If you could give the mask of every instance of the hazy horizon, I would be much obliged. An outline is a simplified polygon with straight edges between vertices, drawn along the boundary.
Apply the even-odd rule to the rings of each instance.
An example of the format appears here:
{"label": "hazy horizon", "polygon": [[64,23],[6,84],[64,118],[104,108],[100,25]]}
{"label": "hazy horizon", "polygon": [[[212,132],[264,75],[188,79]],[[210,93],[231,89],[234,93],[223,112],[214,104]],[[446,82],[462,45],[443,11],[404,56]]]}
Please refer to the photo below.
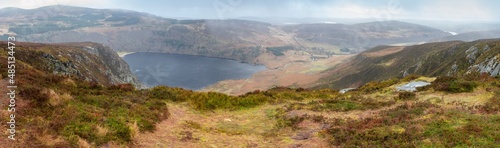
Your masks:
{"label": "hazy horizon", "polygon": [[325,0],[303,1],[294,0],[292,1],[280,0],[274,1],[252,0],[222,0],[200,1],[189,1],[174,0],[164,1],[156,0],[150,1],[124,0],[120,1],[114,0],[32,0],[10,1],[0,0],[1,5],[0,8],[13,7],[27,9],[31,9],[53,5],[64,5],[104,9],[124,9],[148,13],[163,17],[172,18],[201,19],[226,19],[247,17],[266,18],[291,18],[295,19],[306,18],[341,19],[369,19],[381,21],[388,20],[413,20],[436,21],[446,21],[462,23],[467,22],[479,22],[483,23],[494,22],[500,22],[500,10],[496,9],[500,4],[493,0],[487,0],[469,1],[465,0],[451,1],[442,0],[438,1],[425,0],[421,1],[397,0],[376,1],[358,0]]}

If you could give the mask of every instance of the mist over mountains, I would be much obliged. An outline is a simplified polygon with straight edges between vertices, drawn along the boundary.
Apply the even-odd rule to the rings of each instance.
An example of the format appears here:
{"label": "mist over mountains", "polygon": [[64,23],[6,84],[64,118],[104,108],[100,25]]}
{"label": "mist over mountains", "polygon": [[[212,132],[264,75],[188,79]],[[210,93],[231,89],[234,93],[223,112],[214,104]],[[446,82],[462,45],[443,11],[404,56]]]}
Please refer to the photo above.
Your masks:
{"label": "mist over mountains", "polygon": [[142,51],[186,54],[228,58],[251,62],[260,54],[266,52],[266,47],[290,47],[289,49],[303,50],[316,54],[324,55],[341,53],[340,48],[348,48],[354,51],[362,51],[381,44],[412,43],[424,42],[434,39],[449,36],[450,34],[440,30],[414,24],[395,21],[361,23],[352,25],[325,23],[289,25],[284,26],[254,21],[242,20],[181,20],[158,17],[150,14],[126,10],[96,9],[58,5],[26,10],[15,8],[5,8],[0,10],[1,24],[3,29],[0,35],[13,34],[18,35],[20,40],[34,42],[52,43],[89,41],[107,45],[117,51],[137,52]]}

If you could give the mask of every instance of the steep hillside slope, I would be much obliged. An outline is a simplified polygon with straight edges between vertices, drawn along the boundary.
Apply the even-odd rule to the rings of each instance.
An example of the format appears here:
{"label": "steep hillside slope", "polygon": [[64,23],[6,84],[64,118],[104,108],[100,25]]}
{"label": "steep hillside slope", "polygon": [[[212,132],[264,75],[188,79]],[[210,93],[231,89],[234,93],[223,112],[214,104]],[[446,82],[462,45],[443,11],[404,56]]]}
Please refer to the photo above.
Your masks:
{"label": "steep hillside slope", "polygon": [[[110,85],[128,83],[132,84],[137,87],[143,87],[130,70],[128,64],[122,59],[111,49],[102,45],[94,43],[75,43],[53,44],[26,43],[22,42],[17,42],[16,47],[18,49],[16,58],[34,67],[34,68],[44,70],[56,74],[75,77],[88,81],[91,81],[106,85]],[[7,42],[0,42],[0,46],[7,47]]]}
{"label": "steep hillside slope", "polygon": [[466,42],[456,41],[432,43],[405,47],[391,46],[379,46],[361,53],[353,58],[349,61],[326,71],[330,75],[318,81],[324,87],[342,88],[345,87],[356,87],[361,85],[370,81],[378,81],[394,77],[402,77],[411,74],[415,74],[427,76],[454,75],[461,75],[472,72],[479,72],[488,73],[492,76],[498,76],[500,67],[498,59],[500,51],[500,40],[496,39],[490,40],[480,40],[472,42]]}
{"label": "steep hillside slope", "polygon": [[393,21],[383,22],[376,22],[352,25],[308,24],[281,27],[261,22],[241,20],[181,20],[169,19],[138,12],[123,10],[95,9],[66,6],[49,6],[30,10],[11,8],[0,10],[0,36],[8,34],[17,34],[21,41],[53,43],[90,41],[103,44],[119,51],[136,52],[140,51],[151,52],[160,52],[199,55],[236,59],[242,61],[251,62],[263,52],[276,52],[272,49],[303,50],[316,55],[344,54],[349,51],[339,51],[343,48],[352,48],[358,52],[365,48],[381,44],[391,44],[403,42],[420,42],[449,35],[442,31],[418,25]]}
{"label": "steep hillside slope", "polygon": [[[124,83],[130,83],[140,86],[140,85],[130,71],[127,64],[112,50],[99,44],[88,43],[47,44],[16,42],[8,46],[6,42],[0,42],[0,59],[5,61],[12,56],[7,53],[14,53],[15,61],[15,67],[10,64],[0,63],[1,78],[0,85],[4,88],[0,90],[3,94],[15,92],[12,96],[0,95],[0,106],[5,109],[0,110],[0,121],[15,121],[15,127],[11,125],[15,132],[0,132],[1,137],[11,136],[15,141],[5,138],[1,138],[2,147],[70,147],[100,145],[107,143],[126,143],[130,141],[133,134],[139,131],[153,130],[155,122],[168,117],[166,106],[156,99],[143,98],[143,93],[135,89],[133,85]],[[15,68],[14,76],[7,72],[13,71],[7,68]],[[2,131],[7,131],[7,126],[1,126]],[[10,85],[16,85],[16,88],[6,87]],[[13,52],[7,47],[15,47]]]}

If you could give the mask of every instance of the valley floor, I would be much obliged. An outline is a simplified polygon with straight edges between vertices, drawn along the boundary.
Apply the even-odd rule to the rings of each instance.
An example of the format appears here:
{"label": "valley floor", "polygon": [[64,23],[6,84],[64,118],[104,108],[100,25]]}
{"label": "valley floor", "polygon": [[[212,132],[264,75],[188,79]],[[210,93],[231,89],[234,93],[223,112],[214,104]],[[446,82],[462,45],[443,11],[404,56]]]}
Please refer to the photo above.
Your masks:
{"label": "valley floor", "polygon": [[256,90],[266,90],[276,86],[305,87],[314,86],[314,83],[324,76],[321,72],[336,65],[353,56],[354,55],[334,55],[331,57],[324,59],[320,59],[312,60],[310,56],[307,52],[299,51],[287,51],[284,56],[279,56],[277,57],[269,53],[260,55],[256,60],[260,63],[264,64],[268,69],[262,71],[254,74],[251,78],[239,80],[226,80],[207,87],[201,91],[213,91],[220,92],[232,95],[239,95]]}

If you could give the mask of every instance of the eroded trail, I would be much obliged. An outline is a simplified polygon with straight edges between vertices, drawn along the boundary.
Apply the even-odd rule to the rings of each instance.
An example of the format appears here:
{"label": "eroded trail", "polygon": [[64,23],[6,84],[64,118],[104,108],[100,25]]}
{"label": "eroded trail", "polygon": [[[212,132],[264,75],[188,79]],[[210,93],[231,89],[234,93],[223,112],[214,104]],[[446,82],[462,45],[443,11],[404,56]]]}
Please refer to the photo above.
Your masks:
{"label": "eroded trail", "polygon": [[[205,113],[194,111],[182,104],[168,104],[171,116],[157,125],[156,131],[152,133],[140,133],[135,139],[135,143],[134,147],[295,147],[299,146],[304,147],[325,147],[329,145],[324,138],[320,138],[312,132],[316,132],[320,125],[312,124],[300,130],[293,131],[291,130],[281,130],[272,134],[273,129],[276,121],[273,116],[273,111],[280,106],[266,105],[254,108],[228,112],[220,111]],[[297,138],[297,136],[305,132],[310,132],[306,139]]]}
{"label": "eroded trail", "polygon": [[260,137],[259,128],[252,132],[252,127],[259,126],[258,124],[253,124],[249,123],[263,118],[252,118],[251,115],[260,116],[259,110],[235,111],[239,113],[214,112],[204,113],[198,112],[191,109],[182,104],[168,104],[170,115],[169,119],[163,121],[157,125],[157,130],[152,133],[142,133],[138,135],[135,142],[137,147],[260,147],[268,141]]}
{"label": "eroded trail", "polygon": [[136,141],[137,147],[172,147],[189,146],[189,143],[179,143],[178,137],[174,135],[182,128],[181,122],[189,118],[194,116],[192,115],[187,115],[186,109],[179,106],[173,105],[169,105],[170,117],[157,125],[157,130],[153,133],[142,133],[138,135]]}
{"label": "eroded trail", "polygon": [[[277,132],[272,130],[277,120],[274,116],[276,108],[282,108],[284,104],[278,105],[265,105],[249,109],[234,111],[200,112],[189,108],[187,104],[168,104],[169,111],[171,115],[169,118],[157,124],[157,130],[151,133],[142,133],[136,136],[133,147],[329,147],[328,140],[318,134],[329,126],[306,119],[298,124],[299,129],[281,129]],[[381,112],[395,108],[405,103],[401,102],[388,106],[382,107],[378,109],[361,111],[357,110],[345,112],[316,112],[308,110],[293,110],[287,113],[295,116],[314,115],[320,115],[330,119],[337,118],[344,118],[359,119],[376,116]]]}

